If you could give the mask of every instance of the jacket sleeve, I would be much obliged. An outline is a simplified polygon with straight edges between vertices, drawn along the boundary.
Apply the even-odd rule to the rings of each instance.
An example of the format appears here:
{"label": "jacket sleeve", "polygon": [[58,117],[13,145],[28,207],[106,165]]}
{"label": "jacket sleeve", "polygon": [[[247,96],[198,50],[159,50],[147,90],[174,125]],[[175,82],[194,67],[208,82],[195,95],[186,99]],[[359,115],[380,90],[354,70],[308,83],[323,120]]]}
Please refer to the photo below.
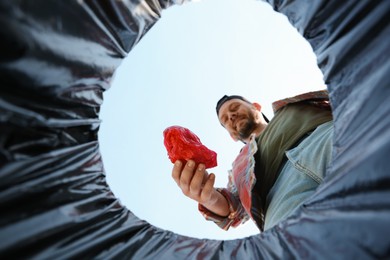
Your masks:
{"label": "jacket sleeve", "polygon": [[217,191],[221,193],[227,200],[229,204],[229,209],[230,213],[227,217],[223,217],[216,214],[212,212],[202,205],[198,203],[198,208],[201,213],[205,218],[207,220],[212,221],[218,225],[221,229],[228,230],[231,226],[236,227],[242,223],[246,222],[249,218],[249,216],[246,212],[241,203],[238,195],[229,190],[229,184],[227,188],[217,188]]}
{"label": "jacket sleeve", "polygon": [[[254,172],[254,167],[255,163],[254,156],[257,150],[257,142],[254,135],[253,135],[250,140],[241,150],[232,165],[233,166],[232,170],[229,170],[229,175],[227,188],[217,189],[226,199],[228,201],[230,214],[226,217],[224,217],[217,215],[200,204],[198,207],[200,211],[206,219],[213,221],[220,227],[225,230],[228,230],[230,226],[236,227],[240,224],[246,222],[250,217],[249,213],[251,206],[251,191],[256,181],[256,178]],[[240,188],[238,189],[237,184]]]}

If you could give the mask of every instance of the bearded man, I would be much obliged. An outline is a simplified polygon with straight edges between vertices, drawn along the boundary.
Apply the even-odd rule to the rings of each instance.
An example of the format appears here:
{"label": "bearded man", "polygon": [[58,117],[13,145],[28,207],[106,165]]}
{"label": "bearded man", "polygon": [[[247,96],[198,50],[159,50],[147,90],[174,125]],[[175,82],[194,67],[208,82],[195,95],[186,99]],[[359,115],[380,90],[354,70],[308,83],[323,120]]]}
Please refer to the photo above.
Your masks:
{"label": "bearded man", "polygon": [[249,219],[255,222],[261,232],[275,225],[289,216],[312,194],[323,181],[331,158],[332,152],[333,120],[329,102],[328,92],[324,90],[304,94],[277,101],[273,103],[274,116],[270,122],[261,111],[261,104],[253,103],[240,95],[224,96],[217,103],[216,110],[219,121],[228,132],[234,141],[242,141],[245,145],[233,163],[232,169],[229,173],[228,184],[226,188],[214,188],[215,175],[206,171],[203,164],[196,165],[194,161],[190,160],[185,164],[179,160],[175,162],[172,172],[172,176],[185,195],[199,203],[199,209],[206,219],[213,221],[220,227],[226,230],[231,226],[235,227]]}

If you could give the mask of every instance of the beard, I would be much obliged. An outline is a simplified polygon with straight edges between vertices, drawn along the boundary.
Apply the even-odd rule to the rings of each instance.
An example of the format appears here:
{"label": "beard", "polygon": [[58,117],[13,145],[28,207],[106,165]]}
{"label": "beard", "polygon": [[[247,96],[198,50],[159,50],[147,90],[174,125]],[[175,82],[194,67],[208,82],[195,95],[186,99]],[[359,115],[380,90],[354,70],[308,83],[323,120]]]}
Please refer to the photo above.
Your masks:
{"label": "beard", "polygon": [[242,126],[238,131],[239,136],[241,140],[242,141],[249,138],[256,128],[256,124],[253,118],[248,118]]}

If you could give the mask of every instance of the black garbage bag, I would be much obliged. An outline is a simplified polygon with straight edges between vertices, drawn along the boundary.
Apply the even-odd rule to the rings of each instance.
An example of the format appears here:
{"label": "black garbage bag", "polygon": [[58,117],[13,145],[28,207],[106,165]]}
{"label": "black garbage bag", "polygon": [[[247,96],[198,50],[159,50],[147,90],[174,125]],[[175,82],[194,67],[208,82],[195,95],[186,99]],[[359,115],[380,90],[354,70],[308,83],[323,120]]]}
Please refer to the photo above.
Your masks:
{"label": "black garbage bag", "polygon": [[157,228],[136,216],[122,205],[112,193],[106,182],[97,137],[99,126],[99,110],[102,103],[102,93],[109,88],[112,75],[125,56],[159,18],[163,9],[185,1],[153,0],[100,0],[59,1],[55,0],[14,0],[0,2],[0,213],[0,259],[7,259],[127,259],[271,259],[381,259],[390,257],[390,170],[387,160],[390,154],[390,90],[389,86],[390,64],[389,24],[390,0],[315,1],[293,0],[268,1],[275,11],[283,13],[312,46],[329,91],[335,120],[333,161],[324,183],[319,186],[315,194],[291,217],[263,233],[246,238],[226,241],[190,238]]}

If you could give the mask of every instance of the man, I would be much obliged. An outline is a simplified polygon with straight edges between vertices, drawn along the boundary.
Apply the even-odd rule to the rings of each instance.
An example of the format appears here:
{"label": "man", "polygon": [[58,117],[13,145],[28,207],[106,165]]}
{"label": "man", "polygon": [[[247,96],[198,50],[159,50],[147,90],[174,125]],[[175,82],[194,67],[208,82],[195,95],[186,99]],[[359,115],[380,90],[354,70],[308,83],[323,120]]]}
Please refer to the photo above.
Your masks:
{"label": "man", "polygon": [[180,161],[175,162],[172,172],[172,176],[185,195],[199,203],[199,209],[206,219],[213,221],[222,228],[226,230],[231,226],[235,227],[251,218],[261,231],[270,228],[293,213],[315,190],[322,181],[331,158],[333,125],[327,91],[319,91],[307,93],[272,103],[275,115],[269,123],[265,116],[261,112],[261,104],[253,103],[241,96],[225,96],[219,100],[216,107],[218,118],[221,124],[235,141],[241,140],[245,145],[233,164],[233,168],[229,173],[229,182],[227,188],[214,188],[215,175],[206,172],[203,164],[196,165],[191,159],[185,165]]}

